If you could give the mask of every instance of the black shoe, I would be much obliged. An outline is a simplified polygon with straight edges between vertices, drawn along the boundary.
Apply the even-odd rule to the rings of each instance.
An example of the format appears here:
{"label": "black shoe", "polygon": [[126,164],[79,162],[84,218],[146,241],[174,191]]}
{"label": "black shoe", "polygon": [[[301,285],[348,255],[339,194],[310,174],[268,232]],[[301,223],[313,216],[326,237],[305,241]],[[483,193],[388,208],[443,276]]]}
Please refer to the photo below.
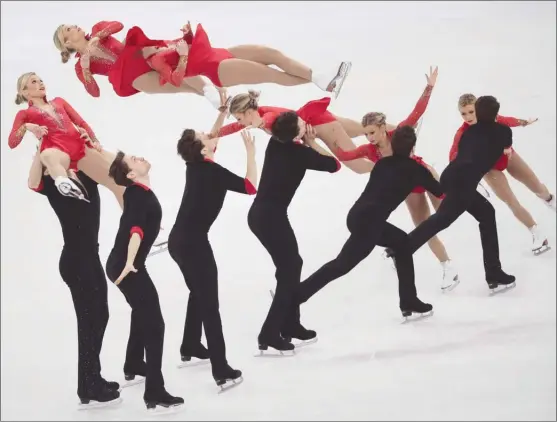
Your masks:
{"label": "black shoe", "polygon": [[423,314],[432,311],[433,307],[431,304],[425,303],[417,298],[408,303],[401,304],[400,309],[404,317],[408,317],[415,313]]}
{"label": "black shoe", "polygon": [[104,385],[96,391],[87,391],[84,395],[79,397],[82,404],[89,404],[91,400],[101,403],[109,402],[118,399],[120,396],[120,392],[116,390],[108,388],[108,385]]}
{"label": "black shoe", "polygon": [[181,359],[184,362],[190,361],[192,357],[202,360],[206,360],[210,358],[209,352],[203,344],[200,343],[190,348],[183,347],[180,351]]}
{"label": "black shoe", "polygon": [[181,397],[175,397],[171,395],[168,392],[164,391],[160,394],[147,396],[146,394],[144,397],[144,401],[147,409],[156,409],[157,406],[159,406],[167,408],[180,406],[184,404],[184,399]]}
{"label": "black shoe", "polygon": [[294,338],[302,341],[306,341],[311,340],[317,337],[317,333],[313,330],[309,330],[304,327],[300,323],[298,325],[282,332],[281,335],[286,341],[290,342]]}
{"label": "black shoe", "polygon": [[516,277],[512,275],[507,274],[500,269],[499,270],[493,271],[486,275],[486,280],[490,289],[495,289],[502,284],[504,286],[512,284],[516,281]]}
{"label": "black shoe", "polygon": [[295,349],[295,346],[289,341],[279,336],[279,337],[271,339],[266,339],[260,335],[258,339],[259,346],[259,350],[266,350],[271,347],[278,351],[290,351]]}
{"label": "black shoe", "polygon": [[226,367],[216,370],[218,371],[213,370],[213,377],[217,385],[218,386],[223,386],[226,382],[230,381],[234,381],[242,377],[242,371],[233,368],[226,364]]}
{"label": "black shoe", "polygon": [[114,390],[120,390],[120,385],[118,382],[112,381],[108,381],[103,378],[102,379],[103,382],[109,389]]}
{"label": "black shoe", "polygon": [[146,363],[144,362],[139,363],[141,364],[135,365],[131,365],[125,364],[124,367],[124,373],[126,381],[130,381],[135,379],[136,376],[146,377]]}

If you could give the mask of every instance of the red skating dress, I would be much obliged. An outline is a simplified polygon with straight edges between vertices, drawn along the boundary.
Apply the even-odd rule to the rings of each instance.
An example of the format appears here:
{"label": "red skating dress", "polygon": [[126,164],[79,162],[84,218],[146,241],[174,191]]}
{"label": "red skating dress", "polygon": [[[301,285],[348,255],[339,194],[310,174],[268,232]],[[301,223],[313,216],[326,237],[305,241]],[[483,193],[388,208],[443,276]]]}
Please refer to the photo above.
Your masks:
{"label": "red skating dress", "polygon": [[[383,157],[379,150],[375,145],[369,143],[360,146],[352,151],[345,151],[339,148],[334,152],[340,161],[349,161],[361,158],[366,158],[375,163]],[[415,127],[420,119],[426,111],[433,88],[432,86],[427,85],[424,91],[419,99],[410,115],[404,120],[397,125],[397,127],[406,126],[406,125]],[[415,155],[411,157],[420,164],[427,168],[428,166],[421,157]],[[421,186],[414,188],[413,193],[424,193],[426,190]],[[394,130],[387,132],[387,137],[389,141],[393,134]]]}
{"label": "red skating dress", "polygon": [[9,147],[13,149],[20,144],[26,132],[25,123],[31,123],[47,127],[49,133],[43,137],[40,151],[50,148],[54,148],[62,151],[68,154],[70,158],[70,169],[77,170],[77,163],[85,154],[85,145],[86,143],[75,126],[81,127],[86,130],[92,140],[96,139],[95,135],[91,128],[75,110],[63,98],[57,97],[48,102],[54,108],[54,116],[43,110],[33,105],[30,100],[28,109],[19,111],[16,116],[8,140]]}
{"label": "red skating dress", "polygon": [[[296,114],[307,123],[315,127],[324,124],[336,121],[336,118],[327,109],[331,100],[328,96],[322,99],[310,101],[296,111]],[[277,107],[262,106],[258,108],[258,113],[263,120],[263,129],[270,133],[271,126],[275,120],[281,113],[291,111],[289,109]],[[223,126],[218,133],[219,137],[227,136],[242,130],[245,126],[237,122]]]}
{"label": "red skating dress", "polygon": [[[454,137],[453,143],[450,150],[449,156],[449,160],[452,161],[456,158],[458,151],[458,146],[460,141],[463,134],[467,129],[471,125],[465,122],[461,126],[457,131]],[[497,122],[510,127],[515,127],[522,126],[521,120],[513,117],[497,116]],[[492,169],[503,171],[507,169],[509,157],[506,154],[502,154],[501,156]],[[514,153],[514,150],[511,146],[511,149]]]}
{"label": "red skating dress", "polygon": [[[188,43],[189,47],[188,59],[184,77],[192,77],[200,75],[207,77],[215,86],[222,87],[218,72],[219,65],[223,60],[235,58],[228,50],[220,48],[213,48],[210,43],[208,37],[201,24],[198,24],[194,36],[190,33],[185,35],[183,39]],[[133,27],[128,32],[126,39],[123,60],[133,56],[137,50],[140,50],[145,47],[167,47],[170,42],[162,40],[155,40],[149,39],[139,27]],[[173,70],[177,67],[179,59],[179,54],[175,51],[166,53],[165,58],[167,63]]]}

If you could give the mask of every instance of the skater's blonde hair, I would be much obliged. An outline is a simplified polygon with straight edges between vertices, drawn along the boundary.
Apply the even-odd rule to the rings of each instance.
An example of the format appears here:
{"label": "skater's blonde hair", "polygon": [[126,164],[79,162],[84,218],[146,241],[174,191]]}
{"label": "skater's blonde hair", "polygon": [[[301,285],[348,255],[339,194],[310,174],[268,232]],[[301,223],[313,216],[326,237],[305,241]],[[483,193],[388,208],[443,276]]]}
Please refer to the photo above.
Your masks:
{"label": "skater's blonde hair", "polygon": [[459,97],[458,103],[458,107],[461,108],[466,107],[466,106],[475,104],[476,100],[477,100],[476,96],[470,93],[465,93]]}
{"label": "skater's blonde hair", "polygon": [[28,81],[31,76],[36,76],[36,72],[28,72],[23,74],[18,78],[17,83],[17,94],[15,100],[15,104],[18,105],[28,101],[26,97],[23,95],[22,91],[26,88]]}
{"label": "skater's blonde hair", "polygon": [[259,92],[253,90],[249,90],[247,94],[238,94],[232,98],[230,102],[229,109],[229,114],[244,113],[251,109],[257,110],[258,106],[258,101],[260,94]]}
{"label": "skater's blonde hair", "polygon": [[364,115],[361,122],[362,126],[365,127],[371,125],[381,126],[386,124],[386,116],[384,113],[376,112],[371,112]]}
{"label": "skater's blonde hair", "polygon": [[64,40],[63,30],[65,26],[64,24],[58,26],[54,33],[53,40],[55,46],[60,52],[62,63],[67,63],[72,55],[77,51],[67,47],[63,44],[62,40]]}

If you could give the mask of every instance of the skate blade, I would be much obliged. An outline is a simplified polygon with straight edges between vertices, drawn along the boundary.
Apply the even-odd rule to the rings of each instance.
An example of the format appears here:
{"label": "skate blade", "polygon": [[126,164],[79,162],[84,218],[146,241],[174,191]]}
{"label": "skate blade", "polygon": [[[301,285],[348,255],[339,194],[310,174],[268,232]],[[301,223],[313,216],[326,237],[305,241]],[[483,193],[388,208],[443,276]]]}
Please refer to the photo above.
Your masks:
{"label": "skate blade", "polygon": [[[350,71],[352,66],[352,62],[343,62],[341,65],[337,76],[326,89],[333,94],[334,99],[337,99],[339,95],[345,81]],[[328,90],[331,89],[331,91]]]}
{"label": "skate blade", "polygon": [[199,366],[207,365],[210,361],[210,359],[198,359],[192,358],[192,360],[183,362],[177,365],[177,368],[182,369],[180,368],[185,368]]}
{"label": "skate blade", "polygon": [[414,313],[410,316],[406,317],[402,317],[405,319],[402,322],[402,324],[406,324],[415,322],[420,321],[426,319],[430,317],[434,314],[433,310],[428,312],[420,314],[414,314]]}
{"label": "skate blade", "polygon": [[121,389],[128,388],[136,385],[141,384],[145,382],[145,377],[140,376],[136,376],[135,379],[131,380],[127,380],[122,384],[121,385]]}
{"label": "skate blade", "polygon": [[217,394],[221,394],[229,390],[238,386],[243,383],[244,380],[242,376],[238,378],[233,380],[227,380],[226,383],[219,386],[218,387],[219,390]]}
{"label": "skate blade", "polygon": [[306,347],[315,343],[318,341],[318,337],[315,337],[315,338],[308,340],[300,340],[294,339],[292,340],[292,344],[294,344],[295,348],[298,349],[305,347]]}
{"label": "skate blade", "polygon": [[551,247],[547,245],[545,245],[539,248],[531,250],[535,256],[539,256],[548,251],[551,250]]}
{"label": "skate blade", "polygon": [[154,408],[150,409],[146,409],[146,413],[151,416],[167,415],[176,414],[181,412],[186,409],[185,408],[185,404],[184,403],[180,404],[167,407],[159,405],[158,405]]}
{"label": "skate blade", "polygon": [[452,284],[446,287],[441,287],[442,293],[447,293],[452,291],[460,284],[460,280],[457,278]]}
{"label": "skate blade", "polygon": [[119,396],[118,398],[111,401],[105,402],[99,402],[91,400],[88,404],[79,403],[78,405],[78,409],[79,411],[90,410],[99,409],[103,408],[114,407],[122,403],[123,399]]}
{"label": "skate blade", "polygon": [[151,257],[159,254],[164,252],[168,250],[168,242],[162,242],[159,244],[154,244],[150,252],[147,257]]}
{"label": "skate blade", "polygon": [[277,351],[279,350],[269,348],[268,350],[260,350],[253,356],[256,357],[273,358],[277,358],[292,357],[296,355],[295,350],[281,351]]}
{"label": "skate blade", "polygon": [[516,283],[514,282],[508,285],[500,285],[495,288],[491,289],[490,290],[490,296],[493,296],[502,293],[506,292],[516,287]]}

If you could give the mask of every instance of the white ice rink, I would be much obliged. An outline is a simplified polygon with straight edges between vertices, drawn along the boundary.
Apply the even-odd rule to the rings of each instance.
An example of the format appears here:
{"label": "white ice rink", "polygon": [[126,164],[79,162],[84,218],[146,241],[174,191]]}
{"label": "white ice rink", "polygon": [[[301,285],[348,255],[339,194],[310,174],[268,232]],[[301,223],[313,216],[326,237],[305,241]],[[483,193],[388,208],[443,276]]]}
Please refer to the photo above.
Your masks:
{"label": "white ice rink", "polygon": [[[439,65],[439,76],[420,133],[417,152],[440,171],[447,165],[450,144],[461,122],[456,99],[464,92],[495,95],[502,103],[501,114],[523,118],[538,117],[540,121],[530,127],[513,129],[516,149],[554,193],[556,188],[556,2],[229,2],[2,2],[1,94],[2,126],[2,313],[1,420],[136,420],[144,418],[143,386],[124,389],[122,406],[109,410],[77,412],[77,328],[69,291],[59,276],[58,262],[63,242],[57,219],[45,198],[27,189],[26,179],[36,141],[29,134],[15,151],[6,142],[18,107],[14,105],[18,75],[35,70],[45,82],[49,97],[62,96],[87,120],[106,148],[142,155],[152,161],[152,185],[163,206],[163,226],[170,232],[184,189],[184,165],[175,152],[177,139],[186,126],[208,131],[217,114],[205,99],[191,95],[116,97],[105,77],[97,77],[102,97],[90,98],[75,76],[73,62],[62,66],[51,37],[60,23],[77,24],[87,29],[100,20],[122,20],[126,30],[137,24],[152,38],[176,38],[184,22],[203,23],[215,47],[254,43],[273,46],[315,68],[350,59],[354,66],[339,98],[330,107],[334,113],[359,120],[368,111],[384,111],[393,124],[407,117],[424,88],[429,65]],[[415,255],[416,281],[420,297],[435,306],[435,317],[414,325],[400,325],[396,276],[378,249],[349,275],[333,283],[302,308],[304,325],[318,331],[320,341],[290,359],[256,359],[257,335],[270,303],[269,289],[275,286],[273,262],[247,227],[247,213],[253,198],[230,193],[210,235],[219,269],[220,304],[230,364],[244,371],[244,385],[218,396],[209,366],[177,370],[188,291],[178,268],[166,253],[152,258],[147,265],[158,289],[166,326],[163,371],[169,393],[185,397],[186,410],[165,420],[556,420],[556,270],[555,249],[537,258],[529,252],[531,236],[503,203],[491,196],[497,213],[503,269],[518,277],[515,290],[490,298],[484,279],[477,223],[467,214],[440,235],[463,280],[454,292],[442,296],[439,286],[443,272],[427,246]],[[345,168],[339,174],[308,174],[291,206],[290,215],[304,261],[303,279],[336,255],[347,237],[346,214],[368,180]],[[118,289],[109,284],[110,318],[101,355],[104,378],[122,381],[122,368],[129,329],[130,309]],[[313,85],[287,88],[260,84],[261,104],[295,108],[325,95]],[[515,179],[508,178],[514,190],[556,247],[556,215]],[[113,195],[101,187],[102,207],[100,242],[103,263],[112,247],[120,212]],[[239,134],[221,140],[216,160],[242,176],[245,171],[245,152]],[[414,228],[407,210],[402,204],[389,221],[408,231]],[[260,167],[268,136],[255,131]],[[244,86],[230,89],[231,95],[247,90]]]}

